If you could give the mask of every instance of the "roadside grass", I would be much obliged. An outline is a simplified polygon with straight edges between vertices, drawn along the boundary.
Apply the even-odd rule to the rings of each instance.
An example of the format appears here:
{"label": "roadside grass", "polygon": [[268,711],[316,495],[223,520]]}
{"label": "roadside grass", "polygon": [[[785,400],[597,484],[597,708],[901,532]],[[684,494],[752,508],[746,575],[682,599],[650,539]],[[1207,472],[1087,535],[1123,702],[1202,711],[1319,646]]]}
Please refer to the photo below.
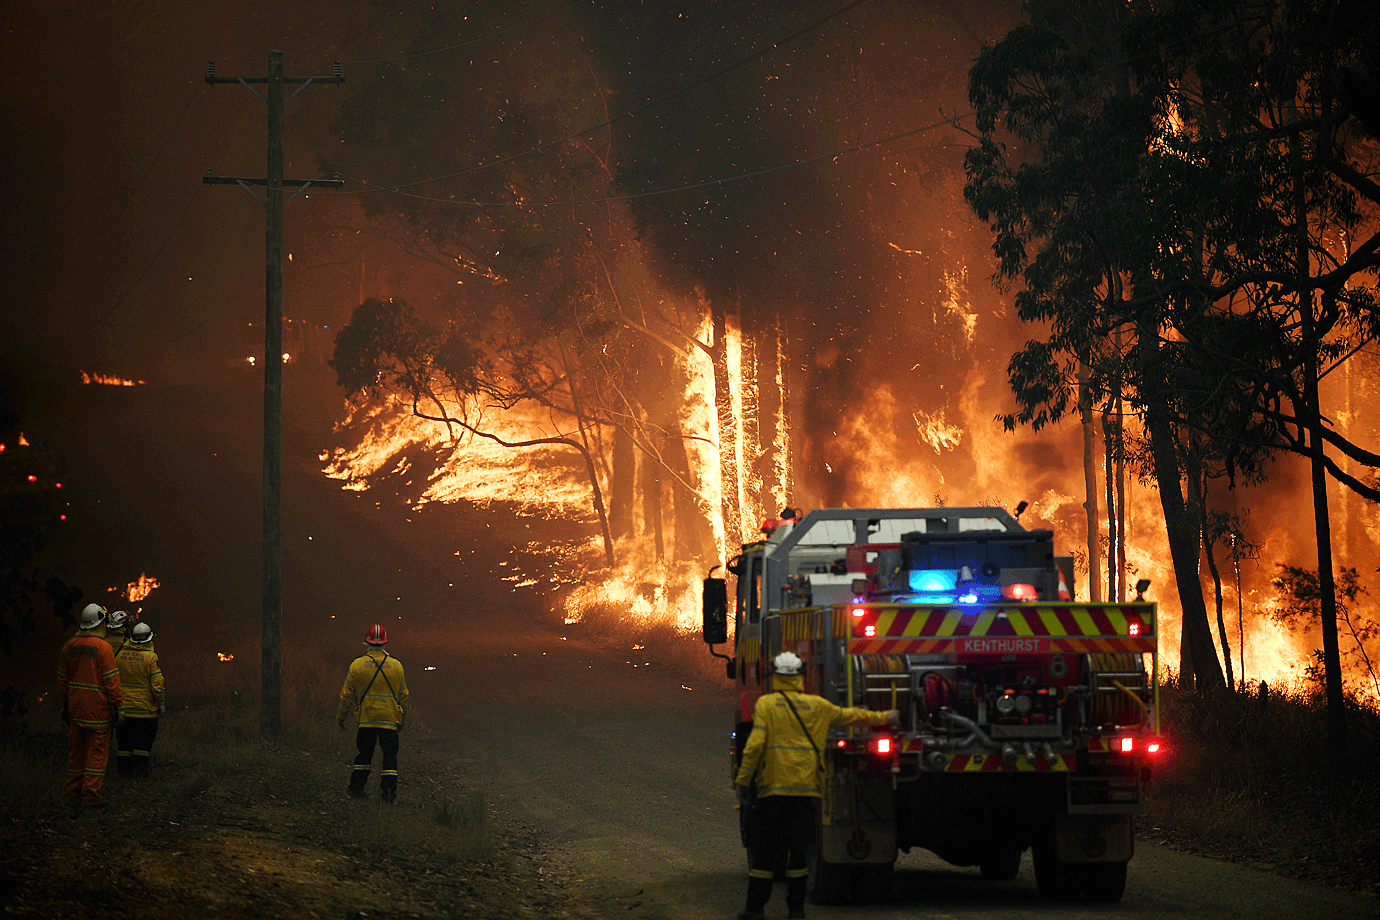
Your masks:
{"label": "roadside grass", "polygon": [[1164,686],[1161,690],[1162,729],[1170,742],[1169,760],[1151,786],[1149,811],[1143,821],[1150,836],[1177,848],[1268,866],[1285,874],[1363,890],[1380,891],[1380,710],[1351,699],[1348,708],[1348,750],[1344,757],[1332,758],[1327,751],[1325,703],[1316,695],[1301,691],[1270,691],[1266,696],[1230,692],[1206,697]]}
{"label": "roadside grass", "polygon": [[[335,851],[409,858],[421,855],[444,867],[487,859],[495,851],[483,789],[437,746],[421,743],[428,735],[424,720],[410,715],[404,732],[399,799],[390,807],[374,796],[362,801],[350,801],[344,795],[354,755],[354,729],[340,732],[334,719],[342,673],[323,660],[286,649],[284,655],[281,736],[274,743],[259,737],[258,668],[208,668],[198,676],[191,694],[178,694],[178,705],[162,718],[153,750],[153,780],[147,785],[117,776],[113,737],[105,790],[113,808],[136,807],[153,816],[214,826],[237,826],[275,808],[313,843]],[[9,721],[0,730],[0,806],[11,828],[66,812],[62,797],[67,746],[66,729],[60,720],[56,693],[47,694],[34,708],[24,727]],[[376,760],[370,791],[376,794],[378,777]]]}

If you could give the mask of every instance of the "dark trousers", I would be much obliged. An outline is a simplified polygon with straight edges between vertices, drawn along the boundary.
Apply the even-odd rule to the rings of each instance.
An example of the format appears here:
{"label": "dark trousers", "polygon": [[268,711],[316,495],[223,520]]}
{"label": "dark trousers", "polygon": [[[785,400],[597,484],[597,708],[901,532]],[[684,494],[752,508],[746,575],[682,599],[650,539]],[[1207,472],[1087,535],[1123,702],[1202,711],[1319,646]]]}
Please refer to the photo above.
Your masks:
{"label": "dark trousers", "polygon": [[818,799],[810,796],[767,796],[756,800],[753,810],[750,840],[752,859],[745,910],[751,912],[761,911],[770,898],[774,876],[779,871],[784,871],[787,884],[787,906],[793,912],[803,910],[806,894],[808,871],[808,852],[814,841]]}
{"label": "dark trousers", "polygon": [[398,731],[393,729],[367,727],[360,727],[357,733],[356,743],[358,753],[355,761],[350,783],[351,790],[357,792],[362,790],[368,778],[376,744],[381,748],[382,754],[380,790],[389,796],[397,791],[397,757],[399,746]]}
{"label": "dark trousers", "polygon": [[149,717],[136,717],[128,716],[115,730],[117,749],[117,767],[120,775],[146,777],[150,775],[150,762],[151,748],[158,732],[159,720],[157,716]]}

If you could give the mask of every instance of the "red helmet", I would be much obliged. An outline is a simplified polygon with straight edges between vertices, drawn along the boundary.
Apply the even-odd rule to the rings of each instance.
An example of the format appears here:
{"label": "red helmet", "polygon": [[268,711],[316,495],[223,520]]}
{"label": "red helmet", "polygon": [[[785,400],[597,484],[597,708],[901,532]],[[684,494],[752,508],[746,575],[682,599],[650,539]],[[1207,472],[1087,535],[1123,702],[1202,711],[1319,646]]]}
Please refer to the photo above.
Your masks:
{"label": "red helmet", "polygon": [[376,624],[371,626],[366,635],[365,642],[371,645],[380,646],[386,644],[388,640],[386,630],[382,625]]}

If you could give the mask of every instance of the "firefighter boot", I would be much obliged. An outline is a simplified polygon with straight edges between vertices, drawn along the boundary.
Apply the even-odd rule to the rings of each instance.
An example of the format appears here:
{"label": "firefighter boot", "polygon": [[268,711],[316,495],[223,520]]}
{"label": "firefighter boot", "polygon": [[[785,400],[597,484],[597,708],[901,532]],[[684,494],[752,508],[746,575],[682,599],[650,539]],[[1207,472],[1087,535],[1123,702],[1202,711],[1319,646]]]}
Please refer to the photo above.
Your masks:
{"label": "firefighter boot", "polygon": [[807,877],[787,877],[787,896],[788,920],[805,920],[805,906],[807,883]]}
{"label": "firefighter boot", "polygon": [[361,798],[365,796],[365,787],[370,774],[370,769],[367,767],[361,768],[356,766],[351,775],[347,793],[351,798]]}
{"label": "firefighter boot", "polygon": [[385,774],[381,779],[380,792],[381,798],[385,803],[392,804],[396,798],[397,780],[396,774],[389,775]]}

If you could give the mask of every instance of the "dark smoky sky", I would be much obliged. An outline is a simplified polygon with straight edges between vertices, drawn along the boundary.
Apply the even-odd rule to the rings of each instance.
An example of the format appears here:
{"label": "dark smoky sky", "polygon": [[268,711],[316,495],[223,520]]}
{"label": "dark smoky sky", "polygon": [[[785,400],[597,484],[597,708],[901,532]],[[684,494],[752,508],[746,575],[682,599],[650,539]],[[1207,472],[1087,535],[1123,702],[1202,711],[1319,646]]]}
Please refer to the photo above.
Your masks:
{"label": "dark smoky sky", "polygon": [[[203,83],[206,61],[216,59],[221,75],[263,75],[269,48],[284,50],[288,75],[326,73],[335,59],[358,78],[380,58],[398,57],[430,4],[291,2],[98,2],[15,0],[3,8],[7,292],[3,347],[7,366],[24,379],[71,376],[77,369],[147,379],[195,373],[199,367],[242,357],[262,312],[263,207],[240,188],[200,184],[205,171],[260,177],[265,170],[265,106],[244,87]],[[997,38],[1013,18],[1012,2],[710,3],[560,2],[523,4],[521,15],[537,21],[481,45],[498,55],[538,30],[564,32],[608,83],[611,111],[639,106],[707,76],[705,85],[642,111],[616,139],[630,180],[667,180],[673,172],[639,168],[670,153],[683,179],[696,169],[773,167],[887,137],[962,107],[963,70],[982,40]],[[897,271],[894,252],[954,231],[950,215],[936,215],[927,231],[893,212],[914,199],[926,169],[952,170],[954,133],[937,131],[728,188],[712,209],[683,198],[664,203],[687,214],[682,234],[661,233],[664,272],[673,284],[731,285],[747,293],[748,308],[775,299],[809,310],[865,311],[904,295],[908,270]],[[332,225],[331,205],[320,196],[295,200],[285,208],[287,314],[337,321],[358,290],[360,270],[347,247],[321,245]],[[286,151],[289,177],[317,176],[317,159],[335,153],[328,125],[345,87],[308,87],[286,107]],[[494,4],[473,4],[491,17]],[[444,68],[445,54],[427,62]]]}

